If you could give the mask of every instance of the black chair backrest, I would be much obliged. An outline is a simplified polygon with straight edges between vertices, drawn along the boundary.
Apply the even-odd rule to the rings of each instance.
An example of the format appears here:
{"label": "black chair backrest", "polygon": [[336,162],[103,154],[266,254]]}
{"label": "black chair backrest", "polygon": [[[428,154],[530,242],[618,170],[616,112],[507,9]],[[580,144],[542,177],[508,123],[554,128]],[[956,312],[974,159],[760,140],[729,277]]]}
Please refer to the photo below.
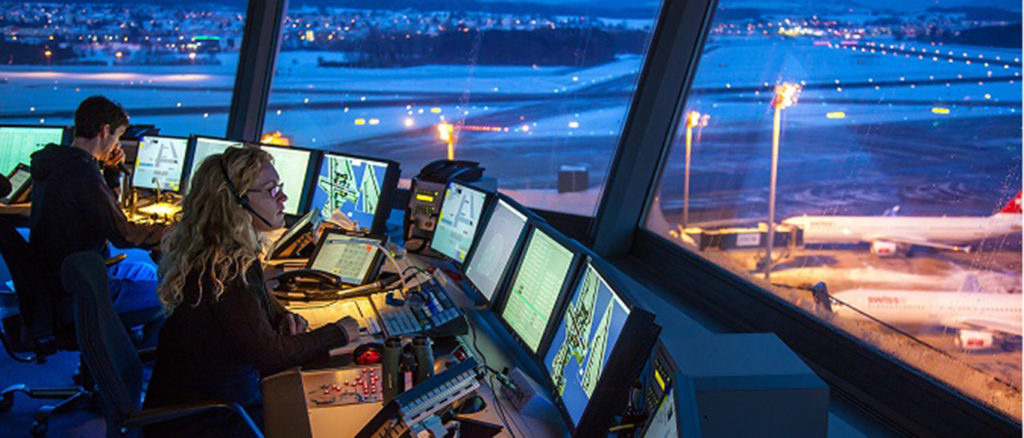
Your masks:
{"label": "black chair backrest", "polygon": [[108,436],[118,436],[108,433],[120,430],[120,423],[131,414],[140,410],[143,380],[142,363],[118,315],[115,311],[110,297],[107,273],[103,258],[97,252],[87,251],[73,254],[65,258],[61,268],[61,276],[64,287],[73,297],[76,335],[83,360],[97,385],[98,396],[107,425]]}
{"label": "black chair backrest", "polygon": [[22,334],[26,341],[33,342],[43,337],[53,335],[57,306],[51,299],[55,296],[44,291],[39,266],[29,244],[8,220],[0,217],[0,252],[10,272],[16,295],[23,328]]}

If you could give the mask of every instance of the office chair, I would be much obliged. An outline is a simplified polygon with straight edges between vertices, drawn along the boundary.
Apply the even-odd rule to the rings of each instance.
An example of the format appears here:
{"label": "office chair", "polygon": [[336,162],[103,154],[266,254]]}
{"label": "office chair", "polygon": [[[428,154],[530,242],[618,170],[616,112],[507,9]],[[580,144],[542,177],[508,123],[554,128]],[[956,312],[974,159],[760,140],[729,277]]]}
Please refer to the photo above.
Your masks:
{"label": "office chair", "polygon": [[[42,283],[38,268],[39,264],[34,262],[28,243],[7,220],[0,218],[0,252],[10,271],[17,300],[18,314],[15,318],[20,319],[20,340],[0,327],[0,340],[8,354],[17,362],[44,364],[48,356],[55,354],[59,350],[78,350],[73,336],[54,332],[55,307],[47,301],[52,294],[42,292]],[[52,406],[44,406],[36,412],[30,431],[33,436],[45,436],[49,418],[54,413],[66,412],[89,400],[92,394],[87,390],[91,385],[91,380],[87,372],[80,372],[77,381],[81,386],[60,388],[31,388],[24,384],[14,384],[0,392],[0,412],[9,411],[13,406],[15,393],[21,392],[34,399],[63,400]],[[25,357],[15,354],[30,351],[31,355]]]}
{"label": "office chair", "polygon": [[263,438],[262,434],[244,410],[237,403],[215,402],[199,402],[166,407],[142,410],[141,405],[143,380],[142,363],[136,350],[123,326],[119,321],[109,295],[107,274],[103,258],[95,252],[80,252],[67,257],[62,265],[61,272],[62,283],[74,298],[75,331],[84,363],[96,382],[97,397],[106,421],[108,438],[138,435],[142,426],[186,417],[217,410],[226,410],[239,415],[254,437]]}

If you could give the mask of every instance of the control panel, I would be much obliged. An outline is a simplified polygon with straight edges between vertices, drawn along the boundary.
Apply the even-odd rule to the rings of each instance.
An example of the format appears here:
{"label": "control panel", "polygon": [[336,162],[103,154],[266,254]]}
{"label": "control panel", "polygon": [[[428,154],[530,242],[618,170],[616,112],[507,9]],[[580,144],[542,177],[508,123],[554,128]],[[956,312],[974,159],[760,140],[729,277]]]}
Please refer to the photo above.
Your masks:
{"label": "control panel", "polygon": [[378,403],[382,401],[381,365],[369,365],[367,366],[357,366],[337,369],[332,372],[322,372],[303,376],[303,383],[308,409],[349,405],[356,404]]}

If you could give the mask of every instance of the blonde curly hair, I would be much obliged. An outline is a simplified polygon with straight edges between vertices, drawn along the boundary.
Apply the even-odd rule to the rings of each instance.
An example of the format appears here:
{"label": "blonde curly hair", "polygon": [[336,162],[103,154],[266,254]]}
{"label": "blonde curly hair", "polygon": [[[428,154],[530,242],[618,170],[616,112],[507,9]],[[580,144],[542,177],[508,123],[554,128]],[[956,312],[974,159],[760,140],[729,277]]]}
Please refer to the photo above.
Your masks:
{"label": "blonde curly hair", "polygon": [[213,296],[216,301],[223,293],[225,283],[240,277],[247,284],[245,273],[255,263],[261,262],[261,248],[259,238],[248,212],[240,206],[224,178],[225,171],[240,195],[250,189],[265,165],[272,164],[272,158],[267,152],[253,148],[232,148],[221,154],[211,155],[203,161],[191,177],[190,189],[184,198],[181,220],[167,231],[160,242],[163,254],[158,271],[161,280],[157,292],[168,314],[185,301],[183,291],[189,274],[198,273],[199,293],[193,306],[202,302],[204,279],[211,279],[213,286]]}

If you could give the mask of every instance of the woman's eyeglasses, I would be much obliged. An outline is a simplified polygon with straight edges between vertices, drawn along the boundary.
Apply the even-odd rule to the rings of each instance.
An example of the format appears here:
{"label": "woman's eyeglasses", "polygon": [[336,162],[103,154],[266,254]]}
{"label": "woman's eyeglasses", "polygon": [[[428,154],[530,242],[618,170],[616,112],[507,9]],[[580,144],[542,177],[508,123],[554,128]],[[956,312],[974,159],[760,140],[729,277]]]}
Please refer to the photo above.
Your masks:
{"label": "woman's eyeglasses", "polygon": [[280,196],[283,192],[284,182],[280,182],[267,189],[251,189],[247,192],[259,192],[266,193],[272,198],[276,198]]}

